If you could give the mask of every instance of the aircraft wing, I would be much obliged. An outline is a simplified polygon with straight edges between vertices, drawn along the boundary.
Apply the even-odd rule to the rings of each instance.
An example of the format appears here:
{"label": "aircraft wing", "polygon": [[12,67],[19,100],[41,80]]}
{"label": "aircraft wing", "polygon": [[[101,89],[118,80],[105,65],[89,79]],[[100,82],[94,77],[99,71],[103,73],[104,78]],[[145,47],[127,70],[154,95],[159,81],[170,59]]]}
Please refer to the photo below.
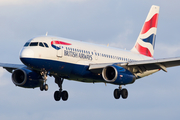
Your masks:
{"label": "aircraft wing", "polygon": [[167,58],[163,59],[151,60],[139,61],[128,63],[128,66],[132,66],[130,67],[137,66],[143,67],[147,70],[160,69],[161,69],[165,71],[166,72],[167,72],[166,68],[170,67],[179,66],[180,64],[180,57],[175,57],[177,58]]}
{"label": "aircraft wing", "polygon": [[101,70],[105,67],[111,65],[115,65],[124,67],[130,69],[128,70],[133,70],[131,69],[136,68],[139,72],[143,73],[142,72],[149,70],[161,69],[166,72],[167,72],[167,69],[166,68],[170,67],[179,66],[180,64],[180,57],[175,57],[177,58],[170,58],[160,59],[150,60],[134,61],[130,62],[118,63],[113,63],[97,64],[90,64],[89,69],[90,70],[94,72],[100,72],[100,70]]}
{"label": "aircraft wing", "polygon": [[12,73],[12,70],[20,68],[27,67],[25,65],[21,64],[14,64],[4,63],[0,63],[0,67],[1,67],[5,68],[8,72]]}

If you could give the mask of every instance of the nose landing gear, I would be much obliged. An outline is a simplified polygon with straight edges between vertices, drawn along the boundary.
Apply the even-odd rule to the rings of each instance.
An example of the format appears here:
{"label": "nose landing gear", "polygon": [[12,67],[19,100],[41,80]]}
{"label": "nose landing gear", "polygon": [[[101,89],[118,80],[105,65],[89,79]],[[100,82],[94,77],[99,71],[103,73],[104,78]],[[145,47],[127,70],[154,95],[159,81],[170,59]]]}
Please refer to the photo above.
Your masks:
{"label": "nose landing gear", "polygon": [[47,71],[42,71],[41,73],[43,80],[43,82],[40,86],[40,90],[43,91],[43,90],[47,91],[48,89],[48,84],[46,84],[47,78]]}

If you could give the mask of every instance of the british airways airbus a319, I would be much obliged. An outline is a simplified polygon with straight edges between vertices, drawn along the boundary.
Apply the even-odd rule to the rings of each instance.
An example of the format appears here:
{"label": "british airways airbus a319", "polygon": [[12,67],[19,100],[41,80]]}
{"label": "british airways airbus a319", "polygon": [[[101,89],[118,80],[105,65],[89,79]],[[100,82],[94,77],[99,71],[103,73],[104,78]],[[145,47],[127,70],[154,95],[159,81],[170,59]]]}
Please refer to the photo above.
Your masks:
{"label": "british airways airbus a319", "polygon": [[12,64],[0,63],[0,66],[4,68],[8,71],[12,73],[12,80],[15,85],[20,87],[27,88],[34,88],[39,87],[41,91],[45,90],[46,92],[48,89],[48,85],[46,84],[47,76],[53,76],[55,79],[55,83],[59,86],[59,90],[55,91],[54,95],[54,99],[58,102],[61,98],[65,102],[68,98],[68,91],[63,90],[62,86],[64,79],[90,83],[100,82],[113,84],[118,85],[118,88],[114,90],[114,98],[119,100],[120,96],[125,100],[128,96],[128,91],[124,87],[122,90],[122,85],[132,84],[138,79],[152,74],[161,70],[167,72],[166,68],[180,65],[180,58],[153,59],[155,42],[159,12],[159,6],[153,5],[151,8],[140,33],[134,46],[130,51],[98,45],[80,41],[51,36],[45,36],[37,37],[33,38],[26,42],[23,48],[20,53],[20,59],[23,63],[22,65]]}

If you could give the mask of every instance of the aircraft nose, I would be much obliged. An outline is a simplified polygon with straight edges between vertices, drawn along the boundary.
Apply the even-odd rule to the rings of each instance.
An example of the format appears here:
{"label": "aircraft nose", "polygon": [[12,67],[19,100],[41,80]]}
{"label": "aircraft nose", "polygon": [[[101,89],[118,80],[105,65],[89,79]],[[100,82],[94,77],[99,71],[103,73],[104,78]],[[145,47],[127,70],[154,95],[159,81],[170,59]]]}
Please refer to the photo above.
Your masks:
{"label": "aircraft nose", "polygon": [[34,57],[34,53],[33,50],[29,49],[25,48],[27,49],[22,49],[22,51],[20,53],[20,58],[30,58]]}

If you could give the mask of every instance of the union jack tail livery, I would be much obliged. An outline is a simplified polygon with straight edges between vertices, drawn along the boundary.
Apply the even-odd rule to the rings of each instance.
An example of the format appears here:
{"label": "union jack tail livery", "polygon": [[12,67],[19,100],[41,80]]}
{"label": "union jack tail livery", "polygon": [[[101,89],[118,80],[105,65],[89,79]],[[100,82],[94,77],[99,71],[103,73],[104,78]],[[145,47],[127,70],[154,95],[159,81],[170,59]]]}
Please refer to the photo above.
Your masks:
{"label": "union jack tail livery", "polygon": [[148,15],[142,28],[140,33],[134,46],[132,50],[130,51],[135,52],[149,57],[153,57],[154,52],[155,42],[157,27],[159,11],[159,6],[157,6],[153,5],[150,10]]}

